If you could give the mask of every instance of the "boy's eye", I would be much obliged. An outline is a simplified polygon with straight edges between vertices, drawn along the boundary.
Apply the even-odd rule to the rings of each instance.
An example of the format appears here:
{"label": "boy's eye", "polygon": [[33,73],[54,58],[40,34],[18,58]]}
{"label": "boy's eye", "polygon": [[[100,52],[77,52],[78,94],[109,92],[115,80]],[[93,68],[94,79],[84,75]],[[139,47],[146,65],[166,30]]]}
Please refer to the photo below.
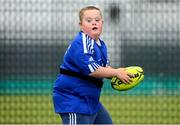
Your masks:
{"label": "boy's eye", "polygon": [[88,20],[86,21],[91,22],[93,20]]}
{"label": "boy's eye", "polygon": [[100,21],[98,20],[100,19],[96,19],[96,22]]}
{"label": "boy's eye", "polygon": [[97,22],[101,20],[99,18],[95,18],[95,19]]}
{"label": "boy's eye", "polygon": [[90,23],[94,20],[97,22],[101,21],[100,20],[100,18],[91,19],[93,18],[88,18],[85,20],[89,23]]}
{"label": "boy's eye", "polygon": [[91,22],[93,20],[91,19],[87,19],[87,22]]}

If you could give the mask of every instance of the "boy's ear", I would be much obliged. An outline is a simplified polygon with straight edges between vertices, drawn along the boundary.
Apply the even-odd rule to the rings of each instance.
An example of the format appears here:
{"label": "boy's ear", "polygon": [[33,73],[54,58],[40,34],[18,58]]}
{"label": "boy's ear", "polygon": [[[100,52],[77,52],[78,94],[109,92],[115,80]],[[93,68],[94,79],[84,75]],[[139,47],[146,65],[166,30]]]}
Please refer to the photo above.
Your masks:
{"label": "boy's ear", "polygon": [[82,28],[82,22],[79,22],[79,27]]}
{"label": "boy's ear", "polygon": [[83,25],[82,24],[81,20],[79,23],[79,26]]}

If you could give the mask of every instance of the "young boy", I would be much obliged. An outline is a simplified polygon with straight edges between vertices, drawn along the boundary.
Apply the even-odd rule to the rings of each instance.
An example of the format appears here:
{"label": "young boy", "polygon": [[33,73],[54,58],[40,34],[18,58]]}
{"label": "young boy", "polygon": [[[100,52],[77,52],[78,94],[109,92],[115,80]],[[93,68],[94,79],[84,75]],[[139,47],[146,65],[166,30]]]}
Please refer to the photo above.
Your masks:
{"label": "young boy", "polygon": [[127,73],[124,68],[120,68],[116,69],[110,67],[109,62],[107,56],[107,49],[105,43],[99,38],[102,31],[103,21],[101,12],[99,8],[93,6],[89,6],[80,10],[79,15],[79,21],[80,19],[79,25],[81,30],[74,39],[71,43],[66,52],[64,56],[64,60],[60,68],[60,73],[57,78],[55,82],[53,93],[53,99],[55,111],[56,113],[60,114],[63,124],[112,124],[112,120],[110,116],[104,107],[99,101],[101,89],[103,83],[102,78],[110,78],[114,76],[118,77],[120,79],[124,82],[129,83],[131,74]]}

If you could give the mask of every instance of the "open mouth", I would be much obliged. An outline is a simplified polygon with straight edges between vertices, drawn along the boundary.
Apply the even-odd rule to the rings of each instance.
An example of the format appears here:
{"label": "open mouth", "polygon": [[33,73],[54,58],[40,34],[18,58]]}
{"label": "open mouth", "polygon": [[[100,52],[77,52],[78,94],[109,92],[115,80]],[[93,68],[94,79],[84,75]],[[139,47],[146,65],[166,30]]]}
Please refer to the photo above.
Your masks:
{"label": "open mouth", "polygon": [[92,30],[97,30],[98,28],[97,27],[93,27]]}

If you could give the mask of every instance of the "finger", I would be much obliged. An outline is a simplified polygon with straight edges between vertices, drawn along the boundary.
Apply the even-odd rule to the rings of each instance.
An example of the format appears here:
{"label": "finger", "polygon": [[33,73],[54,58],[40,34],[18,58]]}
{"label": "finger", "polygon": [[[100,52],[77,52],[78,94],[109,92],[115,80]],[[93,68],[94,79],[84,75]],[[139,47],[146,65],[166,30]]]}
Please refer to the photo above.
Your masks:
{"label": "finger", "polygon": [[129,73],[127,74],[130,78],[134,78],[136,76],[133,74]]}
{"label": "finger", "polygon": [[126,84],[131,84],[132,80],[128,77],[127,76],[124,80],[123,78],[123,82]]}
{"label": "finger", "polygon": [[132,78],[131,80],[132,76],[128,76],[127,79],[128,83],[131,84],[132,80]]}
{"label": "finger", "polygon": [[129,84],[127,80],[123,79],[122,82],[126,84]]}

